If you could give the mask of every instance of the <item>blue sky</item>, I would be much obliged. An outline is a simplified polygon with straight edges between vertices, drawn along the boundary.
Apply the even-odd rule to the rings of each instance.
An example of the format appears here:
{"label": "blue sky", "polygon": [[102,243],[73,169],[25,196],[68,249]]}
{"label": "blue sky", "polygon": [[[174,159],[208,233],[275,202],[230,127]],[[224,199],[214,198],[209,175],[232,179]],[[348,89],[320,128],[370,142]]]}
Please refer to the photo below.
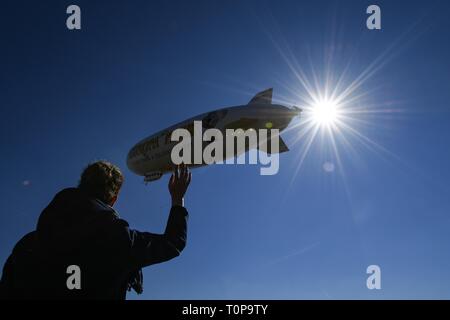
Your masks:
{"label": "blue sky", "polygon": [[[1,162],[0,201],[0,261],[2,265],[19,237],[34,229],[39,213],[60,189],[77,184],[81,170],[90,160],[107,159],[122,167],[126,179],[116,209],[135,229],[163,232],[169,208],[167,177],[147,186],[126,168],[126,155],[133,144],[144,137],[194,115],[223,107],[247,103],[256,92],[273,86],[275,101],[294,105],[305,92],[294,72],[301,68],[309,79],[327,70],[336,78],[348,66],[345,80],[349,83],[367,70],[370,74],[353,94],[366,94],[356,102],[366,111],[355,115],[351,126],[380,147],[347,134],[349,144],[339,143],[337,157],[327,136],[315,139],[305,155],[305,139],[294,142],[299,133],[292,129],[285,136],[291,151],[280,156],[280,172],[273,176],[260,176],[257,165],[227,166],[219,165],[196,169],[185,201],[190,213],[188,246],[178,259],[144,269],[145,291],[141,297],[130,293],[129,298],[150,299],[347,299],[450,298],[450,154],[448,144],[450,136],[450,33],[449,4],[445,1],[376,1],[382,12],[382,30],[370,31],[365,27],[367,1],[313,1],[4,1],[1,6],[0,39]],[[75,2],[82,10],[82,31],[66,30],[66,7]],[[382,267],[381,291],[366,289],[366,267],[374,263]],[[333,163],[335,170],[327,173],[322,167],[325,162]]]}

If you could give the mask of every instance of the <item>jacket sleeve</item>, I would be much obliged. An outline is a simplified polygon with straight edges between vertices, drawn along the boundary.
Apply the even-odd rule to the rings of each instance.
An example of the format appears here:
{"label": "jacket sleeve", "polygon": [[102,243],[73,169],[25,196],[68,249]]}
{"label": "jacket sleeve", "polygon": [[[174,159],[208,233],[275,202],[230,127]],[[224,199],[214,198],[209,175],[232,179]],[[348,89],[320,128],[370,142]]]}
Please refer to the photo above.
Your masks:
{"label": "jacket sleeve", "polygon": [[121,229],[126,232],[123,234],[126,238],[130,261],[133,267],[139,268],[166,261],[178,256],[184,248],[186,244],[188,211],[183,207],[179,206],[172,206],[164,234],[157,234],[146,232],[142,232],[128,228],[128,224],[123,220],[125,229]]}

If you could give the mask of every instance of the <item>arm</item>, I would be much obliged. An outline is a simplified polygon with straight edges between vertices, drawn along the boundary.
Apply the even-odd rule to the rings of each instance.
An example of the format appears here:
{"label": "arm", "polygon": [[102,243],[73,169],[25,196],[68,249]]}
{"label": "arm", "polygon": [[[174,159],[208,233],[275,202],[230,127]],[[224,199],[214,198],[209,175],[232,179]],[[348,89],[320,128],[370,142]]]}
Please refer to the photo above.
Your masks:
{"label": "arm", "polygon": [[184,196],[191,180],[191,175],[186,166],[183,165],[174,171],[169,181],[169,189],[172,199],[172,206],[164,234],[156,234],[127,229],[127,231],[130,241],[131,257],[133,265],[140,267],[144,267],[149,265],[166,261],[171,259],[179,255],[186,245],[188,212],[184,207]]}
{"label": "arm", "polygon": [[186,244],[187,225],[188,213],[186,209],[180,206],[173,206],[171,209],[166,228],[164,234],[157,234],[146,232],[141,232],[136,230],[128,229],[128,234],[130,241],[130,253],[133,265],[139,268],[166,261],[178,256],[184,248]]}

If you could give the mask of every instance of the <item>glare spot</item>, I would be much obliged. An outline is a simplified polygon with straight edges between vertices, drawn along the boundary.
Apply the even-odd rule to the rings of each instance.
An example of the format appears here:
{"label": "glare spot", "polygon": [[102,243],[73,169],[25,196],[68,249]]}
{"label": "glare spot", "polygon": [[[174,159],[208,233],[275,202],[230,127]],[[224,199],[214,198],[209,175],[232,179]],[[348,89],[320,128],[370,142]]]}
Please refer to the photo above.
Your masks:
{"label": "glare spot", "polygon": [[323,164],[323,170],[328,173],[334,172],[335,168],[335,165],[331,162],[328,161]]}
{"label": "glare spot", "polygon": [[28,180],[24,180],[22,184],[23,184],[23,186],[27,187],[28,186],[32,183]]}
{"label": "glare spot", "polygon": [[331,100],[323,100],[318,102],[313,106],[312,111],[314,122],[319,125],[330,125],[337,121],[338,115],[338,104]]}

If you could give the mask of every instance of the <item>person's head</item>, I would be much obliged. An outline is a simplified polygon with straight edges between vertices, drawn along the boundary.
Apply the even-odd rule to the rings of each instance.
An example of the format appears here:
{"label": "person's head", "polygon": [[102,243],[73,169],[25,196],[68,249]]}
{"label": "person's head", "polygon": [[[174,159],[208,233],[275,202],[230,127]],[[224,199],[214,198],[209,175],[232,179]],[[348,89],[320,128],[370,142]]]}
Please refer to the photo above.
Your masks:
{"label": "person's head", "polygon": [[98,161],[88,165],[82,172],[78,187],[90,196],[98,199],[111,206],[116,202],[118,194],[123,182],[123,175],[118,167],[106,161]]}

